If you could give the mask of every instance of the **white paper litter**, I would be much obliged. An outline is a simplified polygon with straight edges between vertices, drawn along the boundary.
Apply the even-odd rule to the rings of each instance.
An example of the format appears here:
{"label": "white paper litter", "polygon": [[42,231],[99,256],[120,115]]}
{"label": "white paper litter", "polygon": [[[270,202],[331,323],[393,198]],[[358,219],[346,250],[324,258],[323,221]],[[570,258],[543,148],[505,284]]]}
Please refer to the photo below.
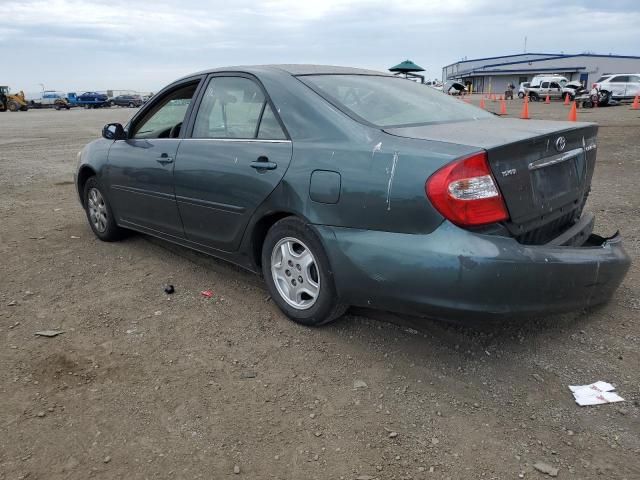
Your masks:
{"label": "white paper litter", "polygon": [[581,406],[596,405],[623,401],[625,400],[614,392],[615,387],[607,382],[599,381],[588,385],[569,386],[569,387],[573,394],[576,402]]}

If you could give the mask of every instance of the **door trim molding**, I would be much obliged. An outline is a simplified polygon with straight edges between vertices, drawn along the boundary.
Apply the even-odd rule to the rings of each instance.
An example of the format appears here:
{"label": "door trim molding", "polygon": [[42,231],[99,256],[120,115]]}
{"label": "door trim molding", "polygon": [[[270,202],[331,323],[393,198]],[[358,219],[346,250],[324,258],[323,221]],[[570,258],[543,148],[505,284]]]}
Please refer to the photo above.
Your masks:
{"label": "door trim molding", "polygon": [[201,207],[213,209],[232,213],[237,214],[242,214],[246,211],[245,207],[204,200],[194,198],[190,197],[178,196],[174,196],[179,205],[182,204],[186,204]]}
{"label": "door trim molding", "polygon": [[171,200],[175,201],[176,198],[174,194],[171,194],[138,188],[125,186],[121,185],[111,185],[111,189],[116,190],[137,194],[150,196],[165,199]]}

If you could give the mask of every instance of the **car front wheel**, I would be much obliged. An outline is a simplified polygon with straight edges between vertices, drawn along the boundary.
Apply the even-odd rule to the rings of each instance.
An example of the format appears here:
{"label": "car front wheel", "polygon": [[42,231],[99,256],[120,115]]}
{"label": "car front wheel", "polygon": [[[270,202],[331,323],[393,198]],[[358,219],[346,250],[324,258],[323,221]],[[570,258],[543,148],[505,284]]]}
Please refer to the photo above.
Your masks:
{"label": "car front wheel", "polygon": [[107,241],[116,241],[123,237],[123,229],[117,226],[110,205],[102,187],[99,184],[96,177],[92,177],[87,180],[84,189],[84,204],[87,217],[91,228],[94,233],[100,240]]}
{"label": "car front wheel", "polygon": [[523,92],[519,92],[518,95],[519,98],[522,99],[524,98],[525,94]]}
{"label": "car front wheel", "polygon": [[294,217],[287,217],[274,224],[267,234],[262,248],[262,266],[264,278],[272,297],[281,310],[293,321],[308,326],[320,326],[340,317],[347,308],[338,301],[331,268],[321,243],[312,228],[301,220]]}

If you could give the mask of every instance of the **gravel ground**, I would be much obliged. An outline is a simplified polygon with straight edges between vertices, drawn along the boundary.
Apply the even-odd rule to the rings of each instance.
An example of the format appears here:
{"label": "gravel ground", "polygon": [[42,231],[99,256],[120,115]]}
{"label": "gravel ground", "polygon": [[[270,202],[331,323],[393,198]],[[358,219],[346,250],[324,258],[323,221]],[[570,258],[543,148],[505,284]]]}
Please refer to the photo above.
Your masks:
{"label": "gravel ground", "polygon": [[[339,322],[319,329],[306,329],[286,320],[269,299],[260,279],[231,265],[142,235],[133,235],[120,243],[106,244],[95,240],[78,203],[71,179],[77,151],[110,121],[125,121],[135,110],[121,109],[0,113],[0,269],[3,281],[0,304],[0,479],[174,478],[347,479],[486,479],[547,478],[533,466],[539,461],[558,469],[558,479],[640,479],[640,227],[637,216],[640,211],[640,113],[623,106],[580,111],[579,118],[600,123],[598,163],[588,208],[597,214],[597,231],[608,235],[620,228],[634,265],[611,303],[592,311],[534,319],[461,326],[370,311],[352,311]],[[615,384],[625,403],[580,408],[576,405],[566,385],[589,383],[600,379]],[[569,110],[561,104],[531,104],[533,118],[565,119]],[[53,338],[34,336],[35,331],[58,328],[65,333]],[[517,114],[522,102],[513,100],[508,107],[511,115]],[[162,285],[175,284],[176,294],[165,295]],[[211,288],[214,298],[204,299],[198,292]],[[488,102],[489,109],[498,110],[498,103]]]}

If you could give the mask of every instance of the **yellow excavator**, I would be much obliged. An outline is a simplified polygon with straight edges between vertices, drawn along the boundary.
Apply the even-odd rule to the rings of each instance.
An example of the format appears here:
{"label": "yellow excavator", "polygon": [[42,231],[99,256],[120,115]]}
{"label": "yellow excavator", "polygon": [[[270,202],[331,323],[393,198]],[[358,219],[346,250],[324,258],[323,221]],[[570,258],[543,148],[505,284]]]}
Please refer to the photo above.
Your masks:
{"label": "yellow excavator", "polygon": [[28,104],[25,99],[23,91],[15,94],[12,94],[8,86],[0,86],[0,112],[5,111],[10,111],[14,112],[19,111],[24,111],[28,110]]}

